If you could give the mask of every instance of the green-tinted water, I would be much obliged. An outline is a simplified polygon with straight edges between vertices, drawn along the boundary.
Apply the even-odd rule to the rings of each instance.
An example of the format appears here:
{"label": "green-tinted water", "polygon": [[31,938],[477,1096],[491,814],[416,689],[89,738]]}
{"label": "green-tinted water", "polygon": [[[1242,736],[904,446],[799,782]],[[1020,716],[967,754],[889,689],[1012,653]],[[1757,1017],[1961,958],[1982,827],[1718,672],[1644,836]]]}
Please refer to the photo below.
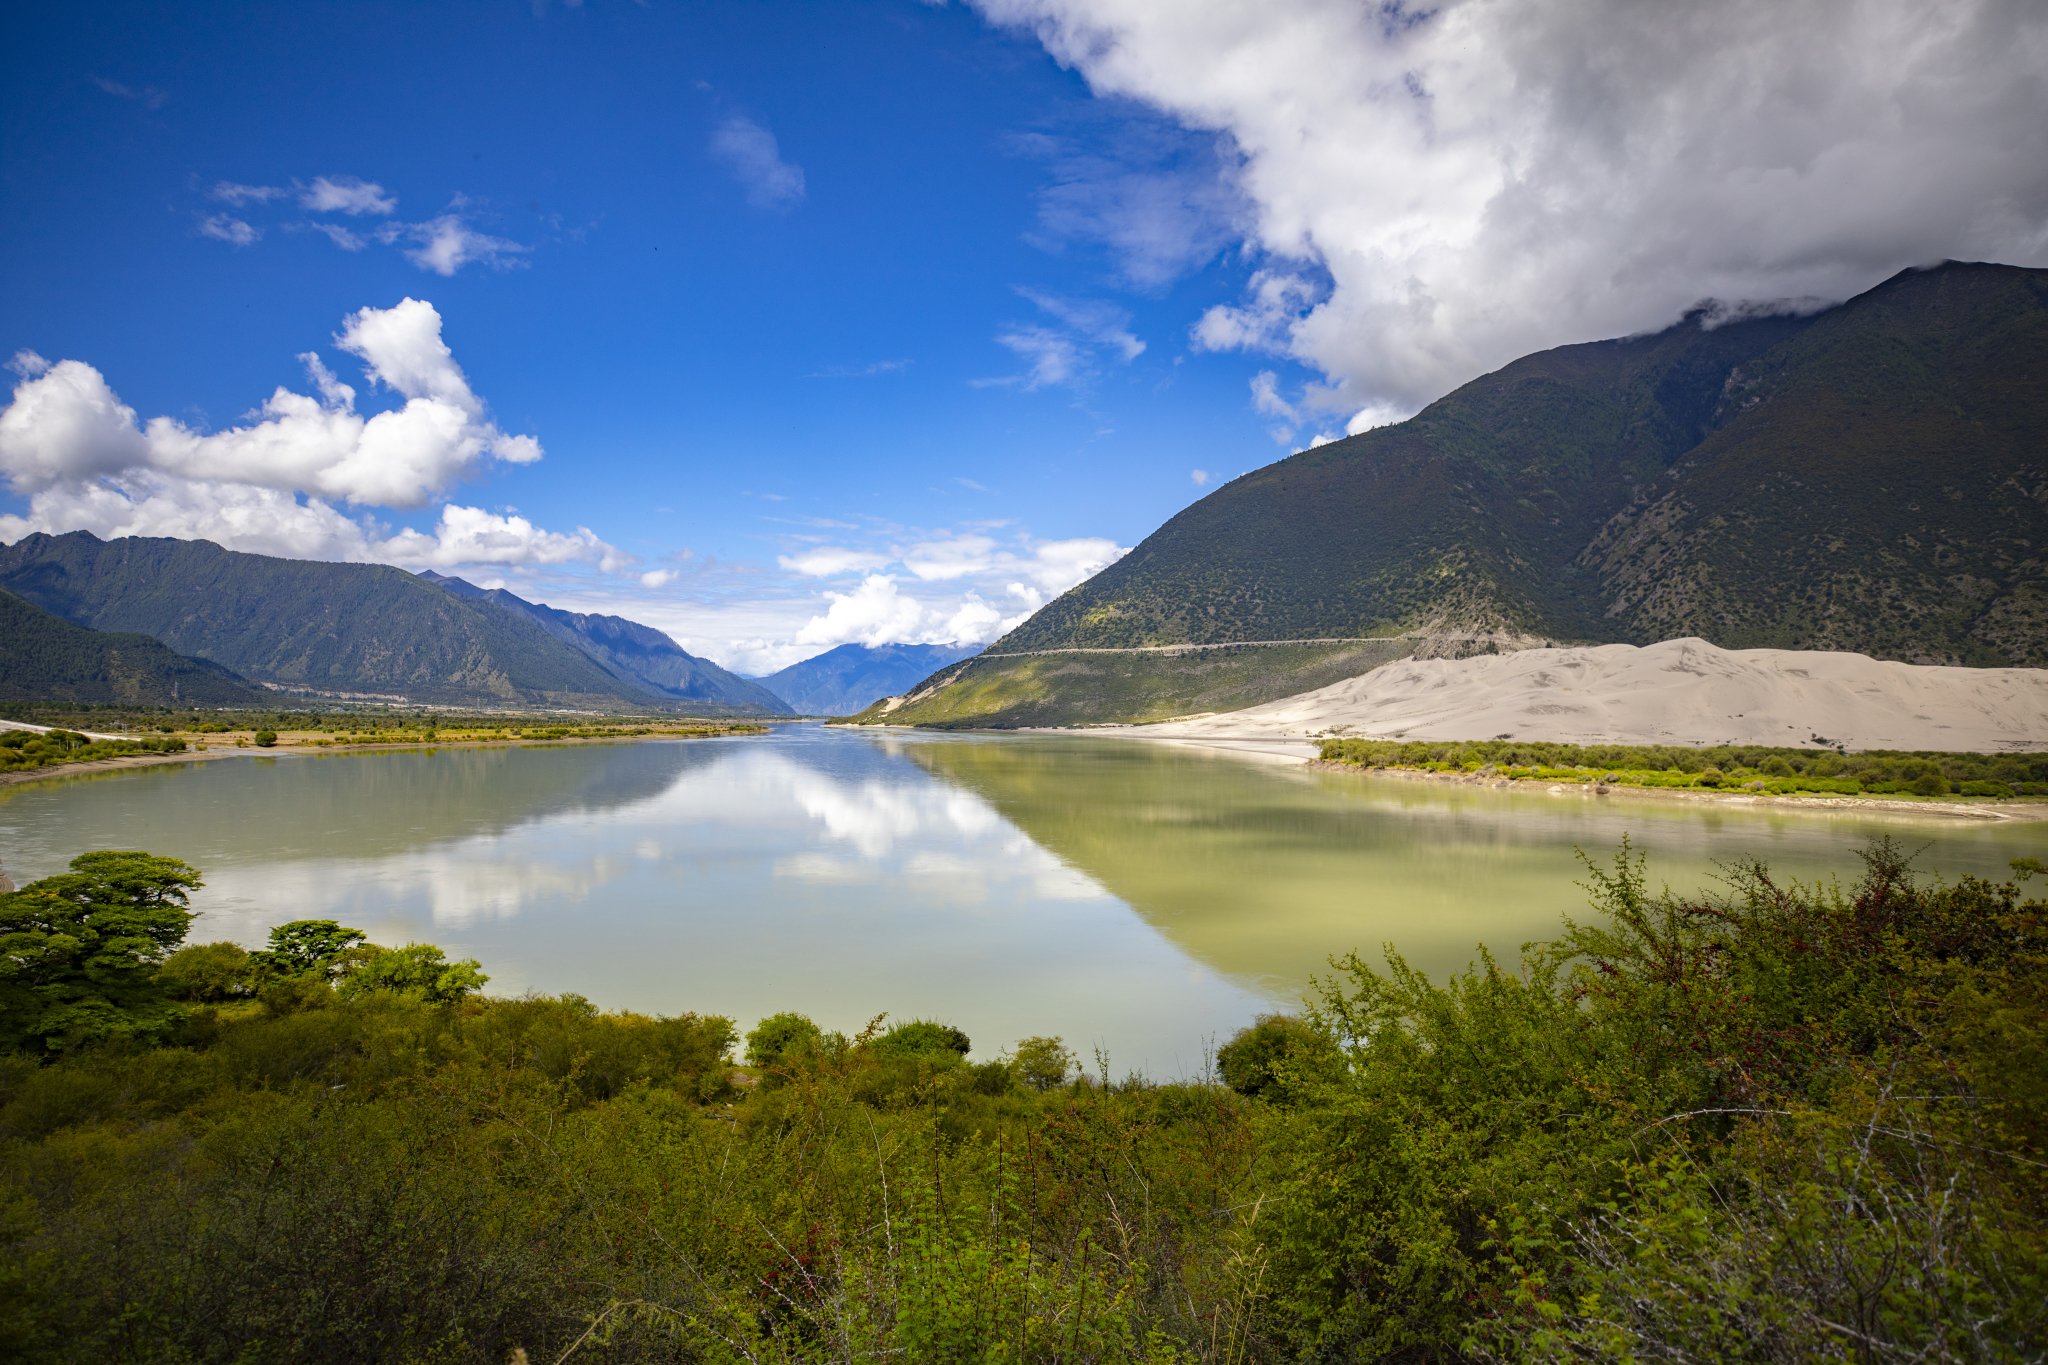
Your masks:
{"label": "green-tinted water", "polygon": [[1707,883],[1716,863],[1755,853],[1784,875],[1854,875],[1856,845],[1883,831],[1920,847],[1925,868],[2002,876],[2009,858],[2041,853],[2048,827],[1661,804],[1652,800],[1449,788],[1263,764],[1214,752],[1126,740],[890,734],[789,726],[762,738],[229,759],[0,788],[0,859],[17,881],[51,873],[84,848],[137,848],[184,857],[207,873],[194,939],[260,943],[272,923],[327,916],[366,928],[378,942],[431,941],[483,961],[495,991],[576,991],[607,1007],[728,1013],[742,1022],[789,1007],[851,1032],[875,1014],[944,1016],[968,1030],[985,1056],[1030,1033],[1061,1033],[1081,1051],[1106,1046],[1114,1065],[1171,1074],[1198,1070],[1209,1040],[1299,993],[1329,954],[1391,942],[1436,977],[1463,966],[1482,941],[1504,957],[1584,907],[1574,845],[1605,857],[1626,833],[1651,854],[1652,877],[1689,891]]}

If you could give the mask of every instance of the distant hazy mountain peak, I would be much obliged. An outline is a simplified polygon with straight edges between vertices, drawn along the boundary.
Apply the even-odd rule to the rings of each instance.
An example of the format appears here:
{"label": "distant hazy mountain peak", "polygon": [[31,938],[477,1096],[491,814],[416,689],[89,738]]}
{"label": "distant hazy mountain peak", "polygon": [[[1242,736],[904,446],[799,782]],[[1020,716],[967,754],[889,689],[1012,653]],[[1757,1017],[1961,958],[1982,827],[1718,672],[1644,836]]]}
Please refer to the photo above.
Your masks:
{"label": "distant hazy mountain peak", "polygon": [[427,570],[417,577],[463,599],[490,603],[529,620],[559,640],[581,651],[616,677],[658,699],[705,702],[767,714],[789,714],[789,709],[773,692],[679,648],[665,633],[619,616],[568,612],[525,600],[503,588],[484,590],[462,579]]}
{"label": "distant hazy mountain peak", "polygon": [[979,652],[981,645],[893,643],[875,646],[844,644],[757,680],[801,714],[837,716],[856,714],[883,697],[897,695],[938,669]]}

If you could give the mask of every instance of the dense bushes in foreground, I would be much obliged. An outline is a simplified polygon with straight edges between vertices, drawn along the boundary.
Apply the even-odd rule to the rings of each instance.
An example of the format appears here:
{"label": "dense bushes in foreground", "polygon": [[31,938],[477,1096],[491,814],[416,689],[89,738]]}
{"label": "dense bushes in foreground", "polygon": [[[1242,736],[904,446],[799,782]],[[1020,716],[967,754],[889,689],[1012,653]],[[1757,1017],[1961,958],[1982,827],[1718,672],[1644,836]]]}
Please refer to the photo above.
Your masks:
{"label": "dense bushes in foreground", "polygon": [[1495,774],[1517,780],[1592,782],[1649,787],[1748,789],[1784,793],[2001,797],[2048,794],[2048,753],[1982,754],[1927,751],[1874,751],[1847,753],[1828,748],[1797,749],[1750,745],[1698,746],[1580,745],[1502,740],[1459,742],[1328,738],[1320,741],[1321,759],[1364,766]]}
{"label": "dense bushes in foreground", "polygon": [[1627,851],[1589,878],[1599,919],[1441,985],[1350,957],[1303,1018],[1264,1018],[1222,1049],[1224,1085],[1078,1077],[1057,1038],[975,1065],[960,1030],[928,1020],[838,1036],[792,1013],[750,1033],[742,1071],[728,1020],[601,1013],[576,997],[499,1000],[362,977],[350,930],[306,921],[252,966],[185,960],[183,1016],[151,1047],[140,1032],[0,1060],[0,1355],[36,1361],[678,1361],[2041,1360],[2048,1349],[2043,1163],[2048,1157],[2048,908],[2013,884],[1919,879],[1882,843],[1851,888],[1779,885],[1762,866],[1740,868],[1719,898],[1651,896]]}

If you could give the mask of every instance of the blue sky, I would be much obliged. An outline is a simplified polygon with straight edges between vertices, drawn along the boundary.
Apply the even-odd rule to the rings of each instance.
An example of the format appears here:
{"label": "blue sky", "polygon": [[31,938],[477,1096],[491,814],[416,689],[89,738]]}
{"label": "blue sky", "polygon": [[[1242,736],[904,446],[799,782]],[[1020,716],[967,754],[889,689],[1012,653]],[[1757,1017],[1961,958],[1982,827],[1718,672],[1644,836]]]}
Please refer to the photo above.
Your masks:
{"label": "blue sky", "polygon": [[1810,57],[1826,16],[1722,15],[1710,39],[1617,21],[1609,6],[1241,4],[1136,0],[802,3],[105,4],[85,2],[15,14],[0,97],[0,353],[15,355],[16,400],[0,421],[0,540],[35,530],[202,535],[243,550],[439,567],[552,603],[644,619],[726,665],[762,672],[849,639],[987,639],[1224,480],[1311,442],[1392,419],[1529,349],[1666,324],[1697,297],[1843,297],[1910,263],[1954,254],[2038,263],[2048,243],[2041,17],[2023,5],[1853,6],[1892,71]]}

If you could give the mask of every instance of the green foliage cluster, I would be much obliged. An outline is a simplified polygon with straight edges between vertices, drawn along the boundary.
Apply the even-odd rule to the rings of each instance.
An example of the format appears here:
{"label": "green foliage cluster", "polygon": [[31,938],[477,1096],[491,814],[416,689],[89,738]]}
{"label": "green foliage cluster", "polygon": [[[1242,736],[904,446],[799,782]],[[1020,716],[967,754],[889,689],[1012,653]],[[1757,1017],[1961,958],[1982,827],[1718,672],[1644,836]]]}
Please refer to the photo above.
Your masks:
{"label": "green foliage cluster", "polygon": [[1994,797],[2048,794],[2048,753],[1989,754],[1931,751],[1870,751],[1847,753],[1825,748],[1799,749],[1750,745],[1698,746],[1580,745],[1502,740],[1454,742],[1337,738],[1320,741],[1321,759],[1373,768],[1411,768],[1443,772],[1485,772],[1513,779],[1660,787],[1745,788],[1784,794],[1809,793]]}
{"label": "green foliage cluster", "polygon": [[1351,1076],[1307,1109],[1276,1268],[1320,1336],[1367,1358],[1412,1346],[1532,1359],[1754,1358],[2002,1360],[2033,1359],[2048,1342],[2048,1224],[2035,1171],[2048,1139],[2048,1094],[2040,1067],[2048,1041],[2048,905],[1982,880],[1916,884],[1895,845],[1879,842],[1854,888],[1782,886],[1757,863],[1735,869],[1726,897],[1651,896],[1627,851],[1590,880],[1602,921],[1530,949],[1518,974],[1491,963],[1437,988],[1393,958],[1385,975],[1353,957],[1310,1017],[1344,1048]]}
{"label": "green foliage cluster", "polygon": [[733,1067],[730,1020],[599,1012],[579,996],[435,1000],[428,991],[328,989],[362,943],[332,921],[293,925],[272,946],[310,988],[195,1012],[159,1047],[132,1039],[0,1064],[0,1354],[28,1361],[822,1361],[1186,1362],[1808,1360],[2031,1361],[2048,1340],[2048,907],[2010,883],[1922,880],[1880,842],[1855,885],[1789,886],[1749,863],[1719,896],[1652,895],[1628,850],[1588,874],[1598,919],[1443,983],[1347,957],[1304,1015],[1262,1017],[1219,1050],[1223,1085],[1077,1076],[1062,1040],[1036,1037],[979,1066],[957,1028],[927,1019],[841,1036],[794,1012],[769,1017],[745,1039],[754,1076]]}
{"label": "green foliage cluster", "polygon": [[0,1047],[57,1052],[116,1037],[161,1038],[181,1015],[155,978],[158,966],[183,939],[190,921],[187,892],[202,884],[196,871],[180,861],[137,852],[100,851],[73,858],[68,873],[39,880],[0,897]]}
{"label": "green foliage cluster", "polygon": [[189,1022],[192,1004],[258,998],[268,1007],[304,1008],[339,992],[341,998],[387,995],[433,1003],[454,1003],[481,989],[488,979],[474,960],[449,961],[437,946],[414,944],[393,950],[366,943],[364,933],[327,920],[296,921],[272,929],[268,950],[251,953],[232,943],[181,946],[189,926],[188,893],[203,884],[196,870],[181,861],[138,852],[100,851],[75,857],[67,874],[45,878],[0,896],[0,1048],[51,1056],[116,1041],[161,1042]]}
{"label": "green foliage cluster", "polygon": [[186,741],[171,738],[119,739],[94,739],[84,734],[53,729],[42,733],[19,730],[0,731],[0,772],[21,771],[136,753],[173,753],[186,751]]}

